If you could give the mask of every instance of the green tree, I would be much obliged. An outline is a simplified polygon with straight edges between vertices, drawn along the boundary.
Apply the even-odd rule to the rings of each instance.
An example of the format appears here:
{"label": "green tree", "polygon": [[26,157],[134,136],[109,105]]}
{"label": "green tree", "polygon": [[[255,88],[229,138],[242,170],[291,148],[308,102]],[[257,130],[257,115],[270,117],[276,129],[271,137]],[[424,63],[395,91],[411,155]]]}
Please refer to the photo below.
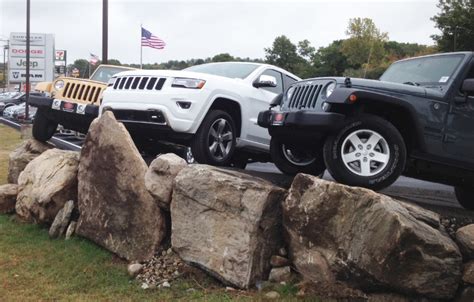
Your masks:
{"label": "green tree", "polygon": [[212,58],[212,62],[222,62],[235,61],[235,58],[229,54],[227,53],[222,53],[217,55],[216,55]]}
{"label": "green tree", "polygon": [[88,60],[84,59],[78,59],[74,61],[73,64],[69,65],[69,72],[72,72],[73,69],[76,68],[79,70],[79,77],[82,78],[89,78],[89,64]]}
{"label": "green tree", "polygon": [[342,45],[345,40],[336,40],[326,47],[322,47],[318,49],[313,59],[314,72],[313,77],[326,76],[342,76],[345,70],[350,67],[347,58],[342,51]]}
{"label": "green tree", "polygon": [[283,35],[276,38],[270,48],[265,48],[264,50],[266,54],[266,63],[274,65],[280,67],[289,71],[293,73],[298,74],[301,69],[301,64],[304,63],[304,59],[298,54],[297,46],[292,43],[286,36]]}
{"label": "green tree", "polygon": [[348,28],[346,32],[349,38],[344,41],[342,47],[342,53],[346,56],[349,63],[356,68],[361,68],[367,71],[372,66],[380,65],[385,56],[384,44],[388,39],[388,34],[379,30],[371,19],[367,18],[353,18],[355,19],[350,19]]}
{"label": "green tree", "polygon": [[433,17],[432,20],[436,23],[436,27],[441,31],[441,34],[431,36],[435,40],[440,51],[444,52],[455,51],[474,51],[474,0],[440,0],[437,6],[441,10],[439,14]]}

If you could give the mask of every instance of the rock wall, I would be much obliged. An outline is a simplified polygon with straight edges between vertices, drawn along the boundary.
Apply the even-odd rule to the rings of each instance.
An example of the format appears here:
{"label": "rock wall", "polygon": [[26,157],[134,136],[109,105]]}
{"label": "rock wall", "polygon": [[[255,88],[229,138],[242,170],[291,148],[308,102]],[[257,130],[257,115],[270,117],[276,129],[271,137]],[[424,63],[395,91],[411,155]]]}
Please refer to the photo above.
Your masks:
{"label": "rock wall", "polygon": [[285,197],[285,191],[260,179],[241,173],[203,165],[192,165],[180,171],[176,178],[171,207],[172,235],[172,246],[182,259],[204,269],[225,283],[241,288],[248,288],[254,285],[257,280],[267,280],[270,269],[270,257],[277,252],[282,243],[280,202]]}
{"label": "rock wall", "polygon": [[[461,277],[461,269],[462,257],[456,244],[440,229],[439,218],[434,213],[412,206],[408,208],[388,197],[366,189],[345,186],[300,173],[294,180],[288,196],[283,204],[283,221],[288,240],[291,257],[296,268],[304,277],[312,281],[322,283],[333,283],[337,281],[343,281],[353,287],[369,291],[376,289],[386,289],[438,299],[452,298],[455,294]],[[425,220],[417,220],[421,216]]]}
{"label": "rock wall", "polygon": [[59,211],[68,200],[77,200],[77,173],[79,161],[79,153],[70,151],[66,151],[55,149],[51,149],[46,151],[34,159],[25,167],[18,180],[18,195],[16,205],[16,212],[19,217],[30,222],[50,224],[54,219]]}
{"label": "rock wall", "polygon": [[144,177],[147,170],[147,166],[135,146],[123,124],[117,122],[111,112],[107,112],[92,123],[82,149],[78,175],[79,191],[78,198],[79,218],[76,233],[91,240],[124,258],[131,260],[145,260],[151,258],[166,234],[165,221],[160,209],[145,187]]}
{"label": "rock wall", "polygon": [[25,168],[27,164],[44,152],[54,147],[53,145],[44,143],[33,139],[29,139],[23,143],[12,152],[10,153],[9,158],[8,181],[9,183],[16,184],[18,183],[18,178],[20,174]]}

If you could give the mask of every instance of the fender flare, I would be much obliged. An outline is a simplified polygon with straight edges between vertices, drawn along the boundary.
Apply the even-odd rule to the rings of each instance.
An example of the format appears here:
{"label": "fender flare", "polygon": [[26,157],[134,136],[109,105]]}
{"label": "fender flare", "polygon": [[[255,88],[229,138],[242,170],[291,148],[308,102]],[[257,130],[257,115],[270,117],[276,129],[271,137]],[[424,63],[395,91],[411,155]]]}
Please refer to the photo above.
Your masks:
{"label": "fender flare", "polygon": [[[423,128],[417,117],[417,112],[413,106],[405,101],[393,96],[377,92],[363,90],[352,88],[341,88],[334,91],[333,95],[328,98],[326,102],[332,104],[346,104],[349,106],[360,104],[366,105],[376,101],[379,105],[380,103],[400,108],[408,113],[415,127],[415,135],[418,147],[422,150],[426,150],[426,145],[423,134]],[[352,95],[354,95],[358,98],[356,102],[351,102],[348,98]]]}

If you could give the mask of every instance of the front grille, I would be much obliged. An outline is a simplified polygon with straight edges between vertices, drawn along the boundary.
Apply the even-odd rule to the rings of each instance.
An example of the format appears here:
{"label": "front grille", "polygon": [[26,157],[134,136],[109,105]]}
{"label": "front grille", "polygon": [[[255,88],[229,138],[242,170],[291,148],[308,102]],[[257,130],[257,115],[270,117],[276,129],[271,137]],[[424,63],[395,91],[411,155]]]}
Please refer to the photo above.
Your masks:
{"label": "front grille", "polygon": [[101,92],[106,88],[92,85],[85,83],[81,83],[67,82],[62,93],[62,98],[67,100],[87,102],[93,104],[99,104],[99,99]]}
{"label": "front grille", "polygon": [[158,110],[123,110],[115,109],[111,111],[114,113],[116,119],[123,122],[138,122],[147,123],[162,124],[166,124],[166,120],[162,112]]}
{"label": "front grille", "polygon": [[115,81],[113,88],[115,90],[161,90],[167,78],[163,78],[144,76],[124,76],[122,77],[118,77]]}
{"label": "front grille", "polygon": [[305,82],[297,85],[291,97],[291,99],[287,100],[287,109],[315,109],[316,107],[318,98],[324,85],[323,83]]}

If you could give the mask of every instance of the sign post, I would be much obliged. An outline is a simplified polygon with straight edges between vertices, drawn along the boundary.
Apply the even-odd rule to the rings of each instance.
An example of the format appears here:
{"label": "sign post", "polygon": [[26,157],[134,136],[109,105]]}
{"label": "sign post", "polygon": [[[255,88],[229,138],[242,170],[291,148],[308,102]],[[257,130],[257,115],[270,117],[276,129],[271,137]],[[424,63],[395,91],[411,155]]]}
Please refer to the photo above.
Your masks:
{"label": "sign post", "polygon": [[27,0],[26,24],[26,78],[26,92],[25,113],[25,122],[27,122],[29,117],[29,106],[30,84],[30,0]]}

